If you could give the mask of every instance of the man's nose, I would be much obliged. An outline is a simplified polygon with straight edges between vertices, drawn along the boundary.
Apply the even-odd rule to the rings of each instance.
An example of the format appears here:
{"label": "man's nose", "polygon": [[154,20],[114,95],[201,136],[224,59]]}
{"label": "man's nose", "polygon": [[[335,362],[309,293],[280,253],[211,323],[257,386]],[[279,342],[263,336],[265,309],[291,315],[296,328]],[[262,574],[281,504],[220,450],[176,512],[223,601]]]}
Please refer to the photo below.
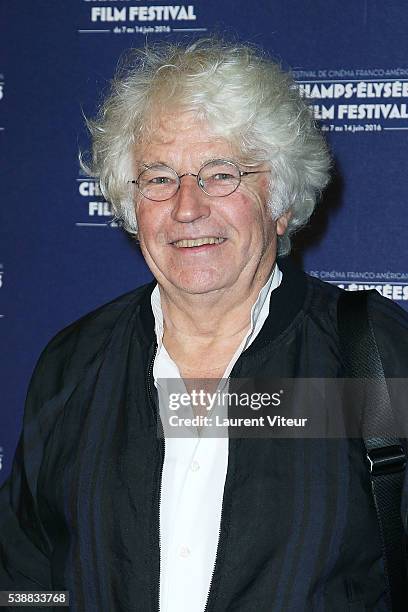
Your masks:
{"label": "man's nose", "polygon": [[181,178],[179,189],[174,197],[174,204],[171,215],[174,220],[181,222],[191,222],[199,218],[206,217],[210,215],[210,200],[199,187],[195,176],[185,175]]}

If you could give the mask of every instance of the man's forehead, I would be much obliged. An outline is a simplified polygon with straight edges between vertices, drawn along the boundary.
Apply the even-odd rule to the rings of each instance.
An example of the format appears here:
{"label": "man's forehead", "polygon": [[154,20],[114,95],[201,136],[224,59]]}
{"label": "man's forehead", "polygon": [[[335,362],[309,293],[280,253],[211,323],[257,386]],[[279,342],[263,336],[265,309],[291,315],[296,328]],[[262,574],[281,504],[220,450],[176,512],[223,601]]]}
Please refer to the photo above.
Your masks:
{"label": "man's forehead", "polygon": [[186,153],[197,157],[198,161],[204,162],[215,157],[231,157],[234,153],[234,147],[228,140],[214,134],[209,125],[192,113],[182,113],[180,114],[163,115],[157,118],[157,123],[153,122],[153,129],[149,130],[139,147],[136,155],[138,159],[150,158],[156,161],[161,160],[164,154],[177,157]]}
{"label": "man's forehead", "polygon": [[162,114],[157,117],[153,117],[150,128],[144,139],[146,146],[173,144],[179,141],[183,141],[190,138],[199,142],[209,142],[222,139],[216,138],[208,123],[198,117],[196,113],[190,112]]}

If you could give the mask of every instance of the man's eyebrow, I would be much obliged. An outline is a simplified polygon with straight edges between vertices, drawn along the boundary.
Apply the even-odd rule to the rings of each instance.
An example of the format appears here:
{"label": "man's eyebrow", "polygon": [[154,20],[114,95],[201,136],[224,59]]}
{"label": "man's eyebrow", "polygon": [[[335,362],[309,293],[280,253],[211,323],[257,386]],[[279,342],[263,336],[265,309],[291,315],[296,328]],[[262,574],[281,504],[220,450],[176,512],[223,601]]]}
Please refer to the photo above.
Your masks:
{"label": "man's eyebrow", "polygon": [[159,165],[171,167],[168,163],[158,160],[149,161],[137,160],[137,165],[142,166],[149,167],[157,165]]}
{"label": "man's eyebrow", "polygon": [[[224,155],[213,156],[215,155],[206,156],[200,157],[199,164],[200,164],[200,168],[204,165],[213,161],[221,160],[230,161],[240,165],[249,166],[247,167],[259,165],[260,162],[251,163],[245,162],[243,158],[239,156]],[[143,160],[137,160],[136,163],[139,166],[148,168],[156,166],[165,166],[170,168],[176,170],[172,165],[167,162],[160,160],[145,161]]]}
{"label": "man's eyebrow", "polygon": [[[139,166],[145,167],[162,166],[166,166],[175,169],[169,162],[165,162],[160,160],[147,161],[141,160],[137,160],[136,163]],[[208,157],[204,157],[200,159],[199,163],[201,168],[205,164],[217,160],[230,160],[230,157],[216,156],[218,157],[210,156]]]}

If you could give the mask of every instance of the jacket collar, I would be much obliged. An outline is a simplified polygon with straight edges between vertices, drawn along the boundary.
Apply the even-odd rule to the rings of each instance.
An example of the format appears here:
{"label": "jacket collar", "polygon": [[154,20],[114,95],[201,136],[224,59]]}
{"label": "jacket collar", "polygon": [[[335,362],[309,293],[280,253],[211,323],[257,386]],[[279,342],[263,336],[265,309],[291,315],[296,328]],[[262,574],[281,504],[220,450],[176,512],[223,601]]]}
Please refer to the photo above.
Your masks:
{"label": "jacket collar", "polygon": [[[258,335],[251,347],[251,352],[274,339],[287,328],[302,308],[306,298],[307,282],[307,275],[295,265],[289,256],[277,259],[278,265],[282,272],[283,276],[280,286],[273,291],[270,302],[269,314],[262,328],[262,333]],[[156,284],[155,280],[146,286],[140,301],[140,331],[145,344],[149,347],[155,342],[154,319],[151,306],[151,294]]]}

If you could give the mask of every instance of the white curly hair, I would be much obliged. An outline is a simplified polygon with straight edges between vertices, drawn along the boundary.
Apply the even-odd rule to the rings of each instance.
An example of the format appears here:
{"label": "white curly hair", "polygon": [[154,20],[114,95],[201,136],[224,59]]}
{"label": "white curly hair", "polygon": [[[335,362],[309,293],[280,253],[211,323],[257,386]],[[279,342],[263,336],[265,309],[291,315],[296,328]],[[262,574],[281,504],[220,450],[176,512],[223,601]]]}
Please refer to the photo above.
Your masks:
{"label": "white curly hair", "polygon": [[271,215],[275,220],[290,209],[291,215],[285,235],[278,237],[278,254],[285,255],[290,251],[290,235],[308,222],[323,188],[328,184],[331,160],[324,138],[316,125],[310,108],[301,95],[292,77],[260,50],[248,44],[232,44],[211,36],[189,44],[161,43],[129,51],[120,65],[112,82],[110,92],[100,107],[96,119],[86,121],[92,136],[92,153],[89,160],[81,160],[82,169],[99,180],[102,193],[111,204],[115,216],[129,233],[137,235],[137,223],[134,198],[128,184],[132,174],[132,161],[137,153],[138,144],[148,141],[158,115],[173,112],[194,111],[198,118],[206,122],[214,134],[227,140],[252,162],[268,162],[272,170],[268,202]]}

